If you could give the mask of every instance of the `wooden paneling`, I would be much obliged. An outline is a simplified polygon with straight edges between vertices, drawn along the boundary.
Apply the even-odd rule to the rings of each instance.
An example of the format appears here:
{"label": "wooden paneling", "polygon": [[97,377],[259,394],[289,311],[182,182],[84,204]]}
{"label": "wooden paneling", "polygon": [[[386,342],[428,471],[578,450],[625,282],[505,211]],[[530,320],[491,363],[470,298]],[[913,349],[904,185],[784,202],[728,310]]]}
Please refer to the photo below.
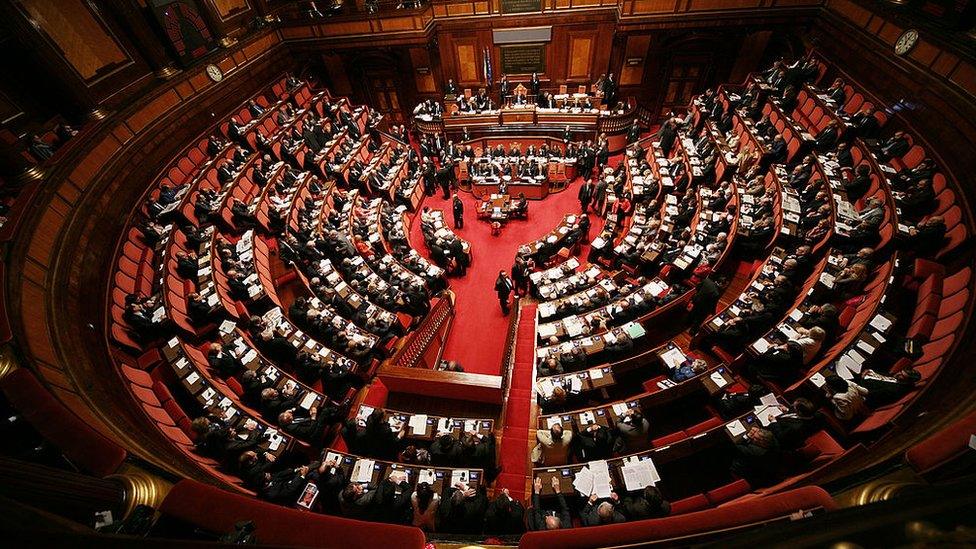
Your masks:
{"label": "wooden paneling", "polygon": [[179,94],[174,90],[170,90],[163,94],[148,103],[128,118],[127,123],[129,129],[134,133],[138,133],[147,125],[167,111],[178,104],[181,100]]}
{"label": "wooden paneling", "polygon": [[481,57],[479,54],[477,44],[471,41],[467,41],[464,43],[458,43],[455,47],[455,66],[457,67],[458,83],[463,86],[477,85],[482,83],[479,74],[479,66]]}
{"label": "wooden paneling", "polygon": [[700,11],[705,10],[728,9],[759,8],[763,4],[762,0],[690,0],[688,3],[687,11]]}
{"label": "wooden paneling", "polygon": [[571,36],[570,43],[567,76],[567,80],[573,79],[586,80],[590,80],[590,73],[592,53],[593,38],[589,36]]}
{"label": "wooden paneling", "polygon": [[[418,93],[436,93],[437,89],[433,74],[433,70],[428,50],[424,47],[410,48],[410,59]],[[425,72],[420,73],[421,69]]]}
{"label": "wooden paneling", "polygon": [[41,29],[56,44],[62,55],[83,80],[91,81],[131,61],[105,23],[90,11],[89,5],[81,0],[59,0],[55,2],[48,0],[18,0],[32,23]]}
{"label": "wooden paneling", "polygon": [[[633,86],[641,84],[643,79],[646,56],[650,42],[650,35],[644,34],[639,35],[631,35],[627,37],[624,58],[624,64],[620,71],[619,85],[624,86]],[[627,62],[631,59],[640,59],[639,63],[631,65]]]}
{"label": "wooden paneling", "polygon": [[250,6],[247,0],[208,0],[214,7],[216,12],[222,20],[226,20],[236,15],[250,10]]}

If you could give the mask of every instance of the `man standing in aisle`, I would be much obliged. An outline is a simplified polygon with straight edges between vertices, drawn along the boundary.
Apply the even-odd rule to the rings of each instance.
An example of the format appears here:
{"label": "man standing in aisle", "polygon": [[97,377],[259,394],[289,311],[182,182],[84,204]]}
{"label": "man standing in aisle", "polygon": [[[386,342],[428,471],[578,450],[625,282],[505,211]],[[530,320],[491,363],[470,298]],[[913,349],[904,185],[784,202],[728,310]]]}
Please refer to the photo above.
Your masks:
{"label": "man standing in aisle", "polygon": [[454,224],[455,229],[463,229],[463,212],[464,210],[463,203],[456,192],[453,195],[453,202],[452,206],[453,210]]}
{"label": "man standing in aisle", "polygon": [[587,211],[594,194],[594,186],[591,179],[587,179],[585,183],[580,188],[578,194],[578,198],[581,205],[581,209],[584,214]]}
{"label": "man standing in aisle", "polygon": [[499,274],[495,284],[495,289],[498,295],[499,300],[503,315],[507,316],[509,313],[509,298],[514,286],[513,282],[506,274],[503,269]]}

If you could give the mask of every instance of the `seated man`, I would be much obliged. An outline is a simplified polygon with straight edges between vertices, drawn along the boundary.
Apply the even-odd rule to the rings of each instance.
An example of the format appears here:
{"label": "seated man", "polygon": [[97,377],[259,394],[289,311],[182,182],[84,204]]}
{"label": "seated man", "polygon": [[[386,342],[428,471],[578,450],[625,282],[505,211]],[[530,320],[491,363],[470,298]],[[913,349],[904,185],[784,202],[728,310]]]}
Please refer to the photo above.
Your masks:
{"label": "seated man", "polygon": [[915,389],[916,384],[921,380],[921,374],[910,367],[899,371],[890,376],[881,374],[869,369],[862,371],[858,384],[868,392],[864,403],[871,409],[895,403]]}
{"label": "seated man", "polygon": [[541,506],[540,495],[542,487],[542,478],[536,477],[533,482],[532,505],[527,521],[527,527],[530,531],[567,529],[572,527],[572,520],[568,506],[564,497],[560,490],[559,478],[554,475],[551,479],[551,486],[556,495],[559,511],[544,510]]}
{"label": "seated man", "polygon": [[789,381],[795,378],[803,363],[803,350],[797,343],[791,342],[772,346],[746,366],[748,376],[760,379],[778,381]]}
{"label": "seated man", "polygon": [[532,462],[538,465],[555,466],[567,463],[569,454],[570,446],[573,436],[572,431],[565,431],[560,423],[556,423],[548,430],[537,430],[537,443],[532,452]]}
{"label": "seated man", "polygon": [[616,493],[612,493],[610,498],[599,501],[598,497],[595,493],[590,495],[588,500],[580,514],[581,522],[583,526],[595,526],[609,524],[626,522],[626,517],[616,508],[619,502],[619,498]]}
{"label": "seated man", "polygon": [[508,489],[504,488],[489,505],[485,517],[485,526],[484,530],[486,534],[507,535],[521,534],[525,529],[524,520],[525,509],[522,502],[516,500],[511,497]]}
{"label": "seated man", "polygon": [[484,520],[488,505],[488,499],[484,485],[477,488],[471,488],[465,483],[461,482],[451,486],[446,482],[438,510],[440,530],[448,533],[465,534],[477,534],[482,532]]}
{"label": "seated man", "polygon": [[659,489],[654,486],[646,486],[643,491],[638,491],[632,492],[625,496],[618,507],[620,511],[628,521],[665,517],[669,515],[671,511],[671,504],[664,499]]}
{"label": "seated man", "polygon": [[907,235],[905,239],[905,248],[914,251],[920,255],[930,257],[936,254],[944,245],[947,228],[943,217],[938,215],[934,215],[920,222],[915,227],[909,227]]}

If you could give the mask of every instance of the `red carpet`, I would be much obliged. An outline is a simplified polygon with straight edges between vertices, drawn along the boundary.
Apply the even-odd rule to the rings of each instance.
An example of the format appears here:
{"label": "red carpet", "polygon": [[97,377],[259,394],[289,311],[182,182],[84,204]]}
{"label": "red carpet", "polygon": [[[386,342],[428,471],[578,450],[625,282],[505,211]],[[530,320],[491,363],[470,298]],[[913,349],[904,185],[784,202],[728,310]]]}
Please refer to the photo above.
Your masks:
{"label": "red carpet", "polygon": [[[457,312],[443,357],[460,363],[466,372],[500,375],[505,340],[510,318],[503,316],[493,287],[500,269],[510,273],[518,245],[537,239],[552,230],[567,213],[579,213],[577,190],[581,180],[577,180],[566,189],[543,200],[529,200],[529,219],[508,221],[498,236],[491,236],[489,223],[476,219],[477,201],[472,194],[464,192],[458,193],[465,205],[464,228],[455,231],[472,245],[472,264],[463,277],[450,279],[450,286],[457,296]],[[453,228],[450,200],[443,200],[439,191],[435,196],[426,198],[423,204],[433,210],[442,209],[448,222]],[[416,250],[428,257],[418,219],[411,226],[410,240]],[[595,237],[603,227],[603,220],[591,212],[590,238]],[[589,248],[584,247],[581,254],[584,258]]]}
{"label": "red carpet", "polygon": [[524,500],[526,476],[530,473],[527,461],[529,426],[532,419],[531,410],[534,375],[537,304],[527,304],[523,308],[517,329],[514,365],[511,376],[511,382],[504,421],[504,429],[500,444],[500,464],[503,471],[494,484],[497,491],[508,487],[511,497],[517,500]]}

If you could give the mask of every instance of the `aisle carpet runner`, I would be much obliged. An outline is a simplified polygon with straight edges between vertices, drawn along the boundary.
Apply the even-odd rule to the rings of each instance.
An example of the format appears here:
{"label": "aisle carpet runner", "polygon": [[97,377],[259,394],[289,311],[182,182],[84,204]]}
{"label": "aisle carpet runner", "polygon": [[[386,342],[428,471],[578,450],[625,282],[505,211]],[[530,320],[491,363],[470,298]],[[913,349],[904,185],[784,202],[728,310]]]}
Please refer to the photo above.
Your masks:
{"label": "aisle carpet runner", "polygon": [[504,421],[504,429],[500,444],[500,461],[502,471],[495,483],[496,491],[508,488],[513,499],[525,500],[526,477],[531,473],[528,463],[529,426],[533,396],[536,330],[536,304],[523,306],[517,328],[514,362],[510,382],[511,382]]}

